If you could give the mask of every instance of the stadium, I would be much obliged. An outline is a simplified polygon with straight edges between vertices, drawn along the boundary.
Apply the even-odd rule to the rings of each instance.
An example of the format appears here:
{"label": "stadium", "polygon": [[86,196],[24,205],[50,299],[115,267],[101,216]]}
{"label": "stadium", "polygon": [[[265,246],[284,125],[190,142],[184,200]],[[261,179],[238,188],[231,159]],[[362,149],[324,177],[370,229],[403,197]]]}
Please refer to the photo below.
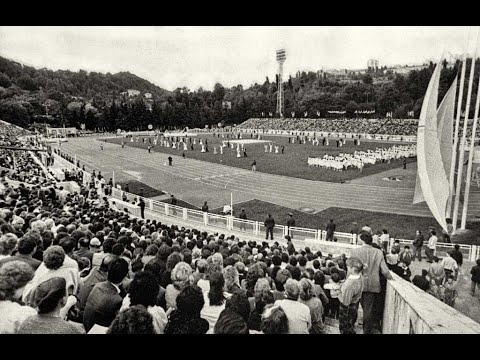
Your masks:
{"label": "stadium", "polygon": [[[301,74],[291,82],[282,80],[284,63],[290,55],[283,49],[276,52],[278,82],[265,85],[267,95],[273,88],[270,105],[255,113],[231,101],[230,93],[216,86],[212,93],[226,122],[211,114],[197,124],[193,119],[182,121],[169,101],[149,100],[167,95],[127,90],[102,107],[93,101],[85,105],[78,96],[59,110],[59,115],[38,114],[27,121],[12,104],[0,103],[0,230],[0,333],[137,334],[181,334],[300,333],[305,334],[480,333],[478,299],[480,207],[480,151],[476,146],[479,100],[477,59],[464,57],[450,70],[441,59],[430,64],[422,95],[410,111],[406,107],[383,110],[380,96],[375,111],[367,99],[364,107],[338,106],[297,109],[290,104],[289,84],[308,79]],[[2,91],[12,91],[26,79],[16,80],[13,69],[20,70],[14,63],[2,58],[0,70],[12,83]],[[178,105],[187,94],[181,91],[172,95]],[[46,316],[53,316],[59,327],[53,328]],[[57,106],[58,93],[45,108]]]}

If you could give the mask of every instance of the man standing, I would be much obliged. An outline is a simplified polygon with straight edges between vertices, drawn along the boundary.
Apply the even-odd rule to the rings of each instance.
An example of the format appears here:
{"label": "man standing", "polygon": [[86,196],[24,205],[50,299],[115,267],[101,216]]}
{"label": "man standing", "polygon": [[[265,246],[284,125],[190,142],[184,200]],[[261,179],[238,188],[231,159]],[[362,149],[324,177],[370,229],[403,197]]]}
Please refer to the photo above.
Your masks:
{"label": "man standing", "polygon": [[371,246],[373,240],[371,235],[363,232],[360,237],[364,244],[359,247],[352,250],[350,257],[358,258],[364,266],[363,276],[364,284],[361,300],[360,300],[363,311],[363,328],[364,334],[372,334],[376,326],[380,330],[380,313],[377,308],[381,301],[380,294],[381,290],[380,279],[380,272],[388,279],[393,279],[385,262],[382,250],[375,248]]}
{"label": "man standing", "polygon": [[418,260],[419,261],[421,261],[422,257],[421,252],[423,246],[424,240],[423,234],[422,234],[420,230],[417,230],[415,239],[413,242],[413,259],[411,260],[415,261],[415,257],[417,254]]}
{"label": "man standing", "polygon": [[[244,208],[241,208],[241,213],[239,214],[239,218],[245,220],[247,220],[247,216]],[[244,222],[240,222],[240,230],[245,231],[246,231],[246,224]]]}
{"label": "man standing", "polygon": [[264,239],[268,240],[268,236],[270,232],[270,239],[273,240],[273,230],[275,225],[275,221],[270,213],[266,219],[264,223],[264,225],[266,229],[266,238]]}
{"label": "man standing", "polygon": [[438,240],[438,237],[436,236],[436,232],[435,230],[431,230],[431,236],[428,241],[427,247],[425,250],[428,260],[426,260],[430,263],[432,263],[433,258],[436,248],[436,244]]}
{"label": "man standing", "polygon": [[480,288],[480,258],[476,260],[476,265],[471,268],[470,274],[472,275],[471,280],[471,287],[470,294],[475,297],[475,292],[476,288]]}
{"label": "man standing", "polygon": [[451,256],[449,252],[447,252],[447,256],[442,260],[442,265],[444,269],[445,273],[445,283],[449,275],[453,275],[456,280],[457,277],[458,267],[457,263]]}
{"label": "man standing", "polygon": [[208,212],[209,208],[207,202],[208,201],[205,201],[203,206],[202,207],[202,211],[204,212]]}
{"label": "man standing", "polygon": [[252,171],[255,172],[256,170],[256,160],[253,161],[251,167],[252,165]]}
{"label": "man standing", "polygon": [[334,239],[334,233],[336,229],[336,225],[333,220],[334,219],[330,219],[330,223],[327,224],[326,229],[326,241],[333,241]]}
{"label": "man standing", "polygon": [[173,160],[171,156],[168,157],[169,165],[170,166],[172,166],[172,162]]}
{"label": "man standing", "polygon": [[[171,196],[171,205],[172,205],[176,206],[177,204],[177,200],[173,194]],[[172,214],[175,215],[177,214],[176,210],[177,209],[173,207],[172,210]]]}
{"label": "man standing", "polygon": [[403,163],[403,169],[406,169],[407,162],[406,158],[404,158]]}
{"label": "man standing", "polygon": [[289,212],[288,215],[289,216],[286,222],[287,226],[287,232],[293,239],[293,234],[290,233],[290,227],[294,227],[295,225],[295,219],[293,217],[293,213]]}
{"label": "man standing", "polygon": [[143,219],[145,218],[144,214],[145,206],[146,205],[143,199],[144,198],[140,198],[139,202],[138,206],[139,204],[141,214],[141,218]]}
{"label": "man standing", "polygon": [[358,243],[357,236],[358,238],[359,228],[357,222],[353,222],[352,225],[351,231],[350,231],[352,235],[352,244],[356,244],[355,245]]}
{"label": "man standing", "polygon": [[454,250],[450,251],[450,256],[456,261],[459,268],[462,266],[463,262],[463,255],[461,251],[459,250],[460,248],[461,247],[457,244],[454,245]]}
{"label": "man standing", "polygon": [[451,235],[453,234],[454,228],[453,230],[452,220],[449,218],[446,219],[447,226],[447,230],[443,229],[442,230],[443,235],[444,239],[444,242],[449,243],[451,243]]}

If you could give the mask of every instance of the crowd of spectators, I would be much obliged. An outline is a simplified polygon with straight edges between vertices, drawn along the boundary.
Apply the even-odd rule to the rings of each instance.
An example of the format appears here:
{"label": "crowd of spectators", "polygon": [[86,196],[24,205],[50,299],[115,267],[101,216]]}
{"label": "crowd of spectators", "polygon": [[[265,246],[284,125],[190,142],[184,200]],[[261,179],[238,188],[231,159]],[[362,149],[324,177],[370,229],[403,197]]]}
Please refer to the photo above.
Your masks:
{"label": "crowd of spectators", "polygon": [[366,118],[342,119],[330,119],[320,118],[316,119],[310,118],[286,118],[282,119],[276,118],[251,118],[236,127],[240,129],[276,130],[297,131],[306,131],[361,134],[381,134],[411,136],[417,134],[418,120],[410,119],[392,119],[378,118],[370,119]]}
{"label": "crowd of spectators", "polygon": [[88,332],[123,333],[323,333],[326,316],[339,317],[330,307],[331,292],[323,286],[331,281],[345,281],[347,274],[346,257],[335,258],[312,252],[309,248],[296,251],[292,246],[286,248],[277,243],[272,244],[241,241],[238,237],[168,226],[159,222],[134,218],[127,213],[112,210],[100,192],[90,191],[79,182],[80,193],[69,193],[52,180],[40,179],[28,169],[42,170],[35,162],[26,161],[17,163],[17,171],[24,173],[21,186],[11,185],[8,172],[1,172],[0,207],[0,333],[84,333]]}
{"label": "crowd of spectators", "polygon": [[[17,164],[16,172],[24,172],[21,186],[11,185],[7,171],[0,172],[0,333],[59,334],[107,333],[112,334],[253,334],[257,333],[274,334],[290,333],[317,334],[326,332],[328,323],[335,324],[338,319],[340,333],[354,333],[358,307],[363,289],[363,263],[357,257],[335,256],[312,251],[309,247],[297,250],[287,234],[287,247],[279,243],[243,241],[234,235],[213,233],[164,224],[155,220],[137,218],[111,208],[103,192],[87,189],[79,180],[80,192],[70,193],[53,181],[40,178],[29,168],[42,169],[27,161]],[[373,241],[371,229],[362,229],[359,235],[368,251],[374,251],[379,260],[386,257],[381,236],[379,244]],[[406,280],[405,257],[395,264],[390,260],[391,269]]]}

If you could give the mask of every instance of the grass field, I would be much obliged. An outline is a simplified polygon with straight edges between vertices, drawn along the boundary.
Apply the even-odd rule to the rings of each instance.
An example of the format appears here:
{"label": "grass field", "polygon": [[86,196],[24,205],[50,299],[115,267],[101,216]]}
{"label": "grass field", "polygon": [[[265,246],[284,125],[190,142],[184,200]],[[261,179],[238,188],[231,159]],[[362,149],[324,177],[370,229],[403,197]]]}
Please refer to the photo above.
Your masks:
{"label": "grass field", "polygon": [[[237,217],[243,207],[245,209],[248,219],[263,222],[270,212],[278,225],[286,225],[289,211],[292,213],[298,227],[324,230],[330,219],[333,219],[337,226],[337,231],[342,232],[350,232],[353,226],[353,222],[357,222],[360,228],[367,224],[375,231],[387,229],[391,237],[405,239],[414,239],[417,228],[426,234],[430,226],[434,226],[438,232],[441,228],[434,218],[399,215],[383,213],[333,207],[326,209],[315,214],[310,214],[274,204],[254,199],[247,202],[234,204],[234,214]],[[477,236],[463,237],[461,243],[476,245],[480,245]],[[467,228],[471,229],[473,234],[478,234],[480,230],[480,223],[468,223]],[[220,214],[222,209],[214,209],[212,212]],[[443,241],[440,235],[438,241]],[[455,243],[455,236],[453,240]]]}
{"label": "grass field", "polygon": [[148,185],[136,180],[132,180],[130,181],[116,182],[116,184],[120,185],[123,190],[128,182],[129,188],[129,192],[134,194],[136,195],[140,195],[140,189],[143,189],[143,193],[145,198],[149,198],[159,196],[165,194],[164,192],[151,187]]}
{"label": "grass field", "polygon": [[[352,139],[348,139],[345,146],[336,148],[336,140],[330,139],[330,146],[322,146],[320,140],[320,145],[314,147],[311,143],[301,144],[292,144],[288,142],[288,137],[276,136],[266,136],[261,139],[272,141],[274,145],[285,146],[285,154],[266,153],[264,151],[264,142],[245,145],[248,157],[236,158],[236,149],[224,148],[224,154],[220,155],[219,146],[224,139],[209,134],[197,137],[197,143],[194,147],[194,151],[190,151],[190,146],[188,142],[188,149],[185,153],[186,157],[204,161],[217,163],[250,170],[252,161],[255,159],[257,163],[257,170],[261,172],[318,181],[342,182],[374,174],[402,166],[402,160],[395,160],[390,163],[378,163],[374,165],[366,164],[362,173],[355,169],[351,168],[345,171],[337,171],[307,166],[307,157],[322,157],[326,154],[335,156],[343,152],[352,153],[356,150],[374,150],[378,147],[391,147],[395,143],[377,142],[369,142],[363,141],[359,146],[355,146]],[[146,149],[150,142],[131,142],[127,139],[121,138],[110,138],[108,142],[119,144],[126,139],[126,145]],[[163,147],[158,144],[152,150],[175,155],[183,155],[183,145],[181,150]],[[201,153],[201,147],[198,143],[200,138],[208,139],[209,153]],[[416,162],[416,158],[412,158],[407,161],[411,163]],[[214,146],[217,147],[218,154],[214,156]],[[250,135],[243,138],[250,139]]]}
{"label": "grass field", "polygon": [[[201,210],[201,208],[195,206],[189,203],[184,201],[177,198],[177,202],[176,206],[177,206],[189,209],[197,210]],[[160,202],[171,204],[171,199],[169,198],[170,199],[160,200]]]}

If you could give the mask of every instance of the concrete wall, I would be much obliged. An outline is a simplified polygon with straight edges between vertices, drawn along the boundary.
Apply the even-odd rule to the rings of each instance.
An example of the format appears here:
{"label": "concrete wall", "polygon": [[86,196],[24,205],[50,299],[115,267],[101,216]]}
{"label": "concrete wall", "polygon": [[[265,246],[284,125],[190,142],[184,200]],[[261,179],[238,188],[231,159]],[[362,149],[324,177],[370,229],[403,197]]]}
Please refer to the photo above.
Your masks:
{"label": "concrete wall", "polygon": [[408,282],[403,280],[395,274],[392,273],[394,281],[389,280],[387,286],[382,333],[387,334],[480,334],[480,324],[467,317],[458,311]]}

